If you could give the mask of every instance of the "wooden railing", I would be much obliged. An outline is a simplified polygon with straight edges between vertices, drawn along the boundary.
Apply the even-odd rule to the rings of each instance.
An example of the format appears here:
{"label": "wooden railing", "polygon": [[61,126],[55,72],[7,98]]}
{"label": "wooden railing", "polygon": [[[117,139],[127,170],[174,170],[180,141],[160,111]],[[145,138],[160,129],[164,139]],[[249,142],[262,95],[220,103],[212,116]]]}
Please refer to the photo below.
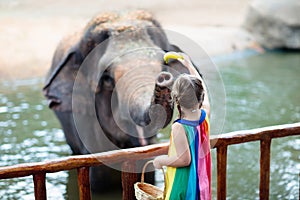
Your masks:
{"label": "wooden railing", "polygon": [[[5,179],[28,176],[33,176],[35,199],[40,200],[46,199],[46,186],[45,181],[46,177],[46,173],[51,173],[73,169],[77,169],[78,175],[79,196],[81,200],[87,200],[91,199],[89,176],[89,167],[96,166],[105,164],[122,163],[122,174],[123,200],[130,200],[134,199],[134,195],[133,184],[139,180],[135,172],[135,161],[153,157],[158,155],[167,154],[168,148],[168,143],[164,143],[143,147],[133,148],[88,155],[72,156],[56,160],[44,162],[22,164],[5,167],[0,167],[0,179]],[[217,148],[217,199],[221,200],[226,199],[226,178],[227,156],[227,148],[229,145],[238,144],[255,141],[260,141],[260,199],[269,199],[270,156],[271,146],[271,142],[273,138],[285,137],[290,136],[300,135],[300,123],[276,126],[235,132],[211,136],[211,148]]]}
{"label": "wooden railing", "polygon": [[249,130],[233,132],[232,133],[222,134],[215,136],[211,137],[211,146],[217,149],[217,199],[221,200],[226,199],[226,178],[227,156],[227,147],[230,145],[238,144],[256,141],[260,141],[260,182],[259,195],[262,200],[269,199],[269,194],[270,166],[270,162],[271,142],[273,138],[277,138],[291,136],[300,135],[300,123],[293,124],[289,124],[281,125]]}

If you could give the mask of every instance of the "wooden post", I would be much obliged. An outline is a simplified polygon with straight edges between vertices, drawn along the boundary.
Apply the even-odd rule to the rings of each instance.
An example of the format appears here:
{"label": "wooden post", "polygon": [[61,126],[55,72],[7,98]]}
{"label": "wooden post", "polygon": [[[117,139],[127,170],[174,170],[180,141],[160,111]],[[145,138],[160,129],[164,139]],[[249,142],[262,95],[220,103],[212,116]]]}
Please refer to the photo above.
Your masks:
{"label": "wooden post", "polygon": [[220,200],[225,200],[226,198],[226,177],[227,159],[227,145],[224,144],[223,146],[219,146],[217,149],[217,199]]}
{"label": "wooden post", "polygon": [[134,200],[135,198],[134,183],[138,182],[138,175],[136,172],[136,162],[134,161],[126,161],[122,163],[122,186],[123,190],[122,199],[125,200]]}
{"label": "wooden post", "polygon": [[79,196],[80,200],[90,200],[91,198],[90,182],[89,177],[89,167],[82,167],[77,169],[78,177],[78,178]]}
{"label": "wooden post", "polygon": [[267,200],[269,199],[269,190],[270,172],[270,151],[271,139],[270,137],[266,137],[266,138],[261,140],[260,145],[260,199]]}
{"label": "wooden post", "polygon": [[46,192],[46,174],[44,173],[37,173],[39,174],[35,174],[33,175],[34,187],[34,191],[35,199],[38,200],[45,200],[47,199]]}

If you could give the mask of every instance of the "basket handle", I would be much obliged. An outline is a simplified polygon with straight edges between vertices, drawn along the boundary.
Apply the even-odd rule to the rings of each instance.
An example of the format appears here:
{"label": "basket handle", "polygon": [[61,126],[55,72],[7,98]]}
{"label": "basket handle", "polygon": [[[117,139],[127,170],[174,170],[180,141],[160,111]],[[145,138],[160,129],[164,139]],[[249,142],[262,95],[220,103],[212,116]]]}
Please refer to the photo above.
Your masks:
{"label": "basket handle", "polygon": [[[141,179],[141,183],[144,183],[144,174],[146,169],[149,164],[154,162],[154,160],[151,160],[147,161],[143,167],[142,172]],[[163,199],[165,199],[166,195],[166,176],[165,172],[163,168],[160,169],[162,170],[164,177],[164,186]]]}
{"label": "basket handle", "polygon": [[[148,165],[154,162],[154,160],[151,160],[147,161],[143,167],[142,172],[141,179],[141,183],[144,183],[144,174],[146,169]],[[166,175],[163,168],[160,169],[162,170],[164,177],[164,183],[166,180]]]}

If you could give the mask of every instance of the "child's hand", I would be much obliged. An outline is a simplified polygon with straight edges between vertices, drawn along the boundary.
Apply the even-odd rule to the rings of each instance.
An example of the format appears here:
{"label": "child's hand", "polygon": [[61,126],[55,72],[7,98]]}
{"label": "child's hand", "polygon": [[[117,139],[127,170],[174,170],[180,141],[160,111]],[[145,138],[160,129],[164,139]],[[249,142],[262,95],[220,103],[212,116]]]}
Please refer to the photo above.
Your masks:
{"label": "child's hand", "polygon": [[161,163],[156,159],[154,159],[153,164],[156,169],[160,169],[163,167],[159,164]]}

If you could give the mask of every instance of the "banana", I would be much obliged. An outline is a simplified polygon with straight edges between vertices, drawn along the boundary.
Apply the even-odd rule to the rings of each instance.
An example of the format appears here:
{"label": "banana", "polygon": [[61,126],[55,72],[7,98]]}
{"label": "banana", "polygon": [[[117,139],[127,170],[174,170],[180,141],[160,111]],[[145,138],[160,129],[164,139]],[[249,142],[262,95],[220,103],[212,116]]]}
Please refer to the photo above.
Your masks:
{"label": "banana", "polygon": [[170,59],[183,59],[185,58],[181,55],[175,52],[168,52],[164,54],[164,60],[166,63],[167,65],[169,60]]}

